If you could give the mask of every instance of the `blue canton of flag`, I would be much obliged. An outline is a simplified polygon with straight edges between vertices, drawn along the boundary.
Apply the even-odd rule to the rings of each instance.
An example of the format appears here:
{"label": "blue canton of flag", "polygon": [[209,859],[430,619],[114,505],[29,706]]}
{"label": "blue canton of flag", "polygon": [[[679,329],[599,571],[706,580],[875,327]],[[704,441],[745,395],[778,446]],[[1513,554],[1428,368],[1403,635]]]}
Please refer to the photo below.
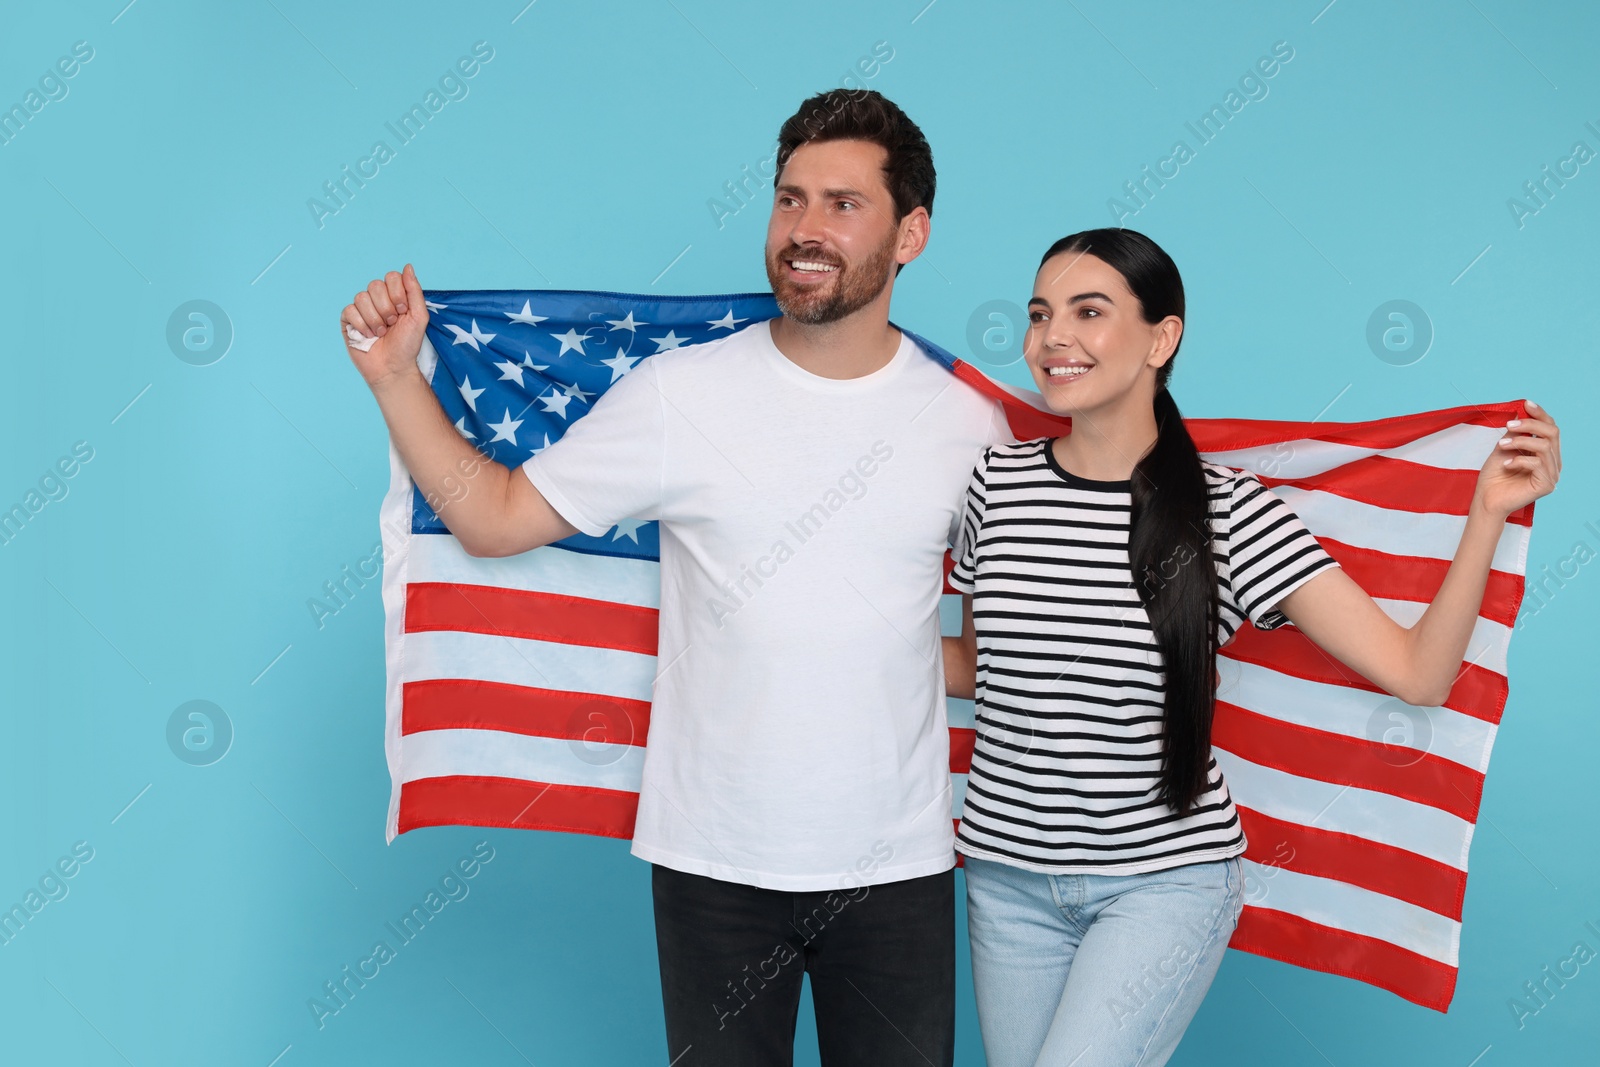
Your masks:
{"label": "blue canton of flag", "polygon": [[[533,294],[514,291],[429,291],[424,294],[430,315],[426,338],[437,356],[430,385],[457,431],[483,454],[513,469],[555,441],[614,383],[649,356],[722,337],[750,323],[775,317],[779,311],[770,293],[699,297],[639,297],[631,294],[573,291],[543,291]],[[658,523],[628,519],[598,538],[579,533],[555,543],[578,552],[659,559]],[[413,490],[412,533],[445,535],[449,532],[418,490]]]}

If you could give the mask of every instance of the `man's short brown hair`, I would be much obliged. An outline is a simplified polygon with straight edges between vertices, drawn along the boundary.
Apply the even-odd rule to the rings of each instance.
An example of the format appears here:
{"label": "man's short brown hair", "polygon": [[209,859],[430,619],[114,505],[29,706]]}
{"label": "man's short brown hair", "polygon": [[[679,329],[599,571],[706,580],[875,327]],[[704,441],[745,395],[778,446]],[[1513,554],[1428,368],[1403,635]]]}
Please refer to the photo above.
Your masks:
{"label": "man's short brown hair", "polygon": [[875,90],[838,88],[806,99],[780,129],[775,186],[792,153],[803,144],[839,140],[862,140],[882,146],[888,154],[884,167],[884,180],[895,202],[895,223],[920,205],[931,214],[936,181],[931,150],[920,128],[894,103]]}

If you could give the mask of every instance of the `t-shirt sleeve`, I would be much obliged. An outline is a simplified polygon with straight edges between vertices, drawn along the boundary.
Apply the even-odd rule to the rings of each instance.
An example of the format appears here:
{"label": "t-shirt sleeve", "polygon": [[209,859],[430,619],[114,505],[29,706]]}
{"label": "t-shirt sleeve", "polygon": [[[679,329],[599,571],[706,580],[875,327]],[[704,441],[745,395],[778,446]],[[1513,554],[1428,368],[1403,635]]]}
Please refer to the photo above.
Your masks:
{"label": "t-shirt sleeve", "polygon": [[950,587],[961,593],[971,593],[974,587],[976,542],[982,521],[986,493],[985,476],[991,448],[985,448],[973,471],[957,517],[951,552],[953,567],[947,578]]}
{"label": "t-shirt sleeve", "polygon": [[1012,432],[1002,403],[998,400],[993,403],[992,415],[985,444],[988,445],[1013,443],[1016,439]]}
{"label": "t-shirt sleeve", "polygon": [[656,359],[647,359],[608,388],[588,412],[576,418],[561,438],[528,459],[520,468],[536,488],[562,517],[588,536],[600,536],[626,518],[658,519],[662,496],[664,467],[664,415]]}
{"label": "t-shirt sleeve", "polygon": [[1289,621],[1277,607],[1283,598],[1322,572],[1338,566],[1288,504],[1266,487],[1253,473],[1241,472],[1235,477],[1230,501],[1227,552],[1227,579],[1220,590],[1259,630],[1275,629]]}

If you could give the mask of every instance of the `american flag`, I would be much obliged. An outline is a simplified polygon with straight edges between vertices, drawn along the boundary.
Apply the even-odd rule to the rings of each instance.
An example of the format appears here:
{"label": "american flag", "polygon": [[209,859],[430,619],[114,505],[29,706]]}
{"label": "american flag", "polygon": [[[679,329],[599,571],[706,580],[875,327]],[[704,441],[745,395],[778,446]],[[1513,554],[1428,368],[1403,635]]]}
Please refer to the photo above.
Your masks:
{"label": "american flag", "polygon": [[[1243,820],[1247,901],[1231,947],[1377,985],[1435,1010],[1447,1010],[1455,987],[1468,853],[1496,728],[1507,698],[1507,649],[1523,593],[1531,504],[1506,522],[1467,659],[1443,707],[1407,706],[1328,657],[1292,626],[1261,632],[1247,624],[1222,654],[1213,746]],[[628,838],[632,835],[655,669],[659,545],[655,522],[625,521],[598,538],[581,534],[509,559],[470,558],[439,520],[391,448],[391,485],[382,505],[387,674],[385,747],[392,783],[387,839],[421,826],[468,825],[553,830]],[[1285,499],[1345,570],[1397,621],[1415,622],[1437,590],[1459,540],[1480,467],[1508,419],[1527,414],[1521,403],[1508,401],[1350,424],[1195,418],[1186,423],[1206,459],[1255,473]],[[431,316],[419,363],[455,428],[485,456],[514,468],[553,442],[611,386],[643,359],[757,324],[779,313],[770,294],[672,297],[577,291],[435,291],[425,294]],[[917,344],[965,383],[1001,401],[1016,440],[1067,433],[1071,422],[1046,410],[1035,392],[1005,385],[912,333]],[[972,701],[949,700],[950,760],[958,818],[975,735]],[[959,630],[960,598],[945,586],[945,632]]]}

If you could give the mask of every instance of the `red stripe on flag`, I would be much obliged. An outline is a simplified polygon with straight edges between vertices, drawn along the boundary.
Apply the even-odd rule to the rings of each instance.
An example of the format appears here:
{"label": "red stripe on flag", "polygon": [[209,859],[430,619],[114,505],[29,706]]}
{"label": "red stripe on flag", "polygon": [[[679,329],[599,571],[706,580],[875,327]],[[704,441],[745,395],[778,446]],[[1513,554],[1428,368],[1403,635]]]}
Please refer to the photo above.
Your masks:
{"label": "red stripe on flag", "polygon": [[1019,442],[1041,437],[1063,436],[1070,433],[1071,421],[1069,417],[1042,411],[1008,392],[975,368],[958,359],[953,366],[955,376],[1002,403],[1010,430]]}
{"label": "red stripe on flag", "polygon": [[644,745],[647,736],[650,710],[649,702],[598,694],[555,690],[470,679],[439,679],[408,682],[403,685],[402,734],[444,729],[483,729],[596,743]]}
{"label": "red stripe on flag", "polygon": [[402,784],[398,824],[400,834],[423,826],[464,825],[559,831],[630,839],[633,833],[638,797],[635,792],[543,783],[495,777],[462,775],[419,779]]}
{"label": "red stripe on flag", "polygon": [[1412,752],[1392,746],[1281,721],[1217,700],[1212,735],[1213,744],[1248,761],[1305,778],[1371,790],[1438,808],[1474,823],[1481,797],[1483,776],[1476,771],[1439,756],[1423,752],[1412,762],[1401,766],[1389,761],[1401,753],[1409,760]]}
{"label": "red stripe on flag", "polygon": [[[1349,545],[1320,535],[1318,541],[1360,587],[1372,597],[1431,603],[1442,584],[1451,561],[1426,557],[1402,556]],[[1521,575],[1490,569],[1480,613],[1483,618],[1509,626],[1514,624],[1523,593],[1524,580]]]}
{"label": "red stripe on flag", "polygon": [[1202,453],[1241,451],[1286,441],[1320,441],[1380,450],[1391,449],[1454,426],[1466,424],[1502,428],[1509,419],[1528,415],[1522,400],[1490,404],[1472,405],[1355,423],[1341,423],[1230,419],[1185,419],[1185,425]]}
{"label": "red stripe on flag", "polygon": [[[1386,451],[1459,425],[1475,425],[1501,428],[1509,419],[1529,416],[1524,400],[1465,406],[1355,423],[1304,422],[1273,420],[1188,418],[1183,421],[1201,453],[1221,453],[1242,451],[1282,442],[1318,441]],[[1042,411],[1014,395],[971,365],[957,358],[952,371],[960,379],[1003,404],[1014,436],[1020,441],[1070,433],[1070,417]],[[1514,514],[1509,521],[1531,526],[1532,504]]]}
{"label": "red stripe on flag", "polygon": [[405,632],[446,631],[469,632],[589,646],[655,655],[657,650],[658,609],[558,594],[486,586],[449,583],[411,583],[406,586]]}
{"label": "red stripe on flag", "polygon": [[[1326,653],[1301,631],[1291,625],[1263,632],[1247,622],[1220,654],[1224,657],[1266,668],[1304,680],[1379,693],[1387,692]],[[1508,680],[1496,671],[1473,664],[1465,664],[1443,706],[1487,722],[1499,723],[1507,698]]]}
{"label": "red stripe on flag", "polygon": [[956,727],[950,727],[950,773],[969,774],[976,733],[975,729]]}
{"label": "red stripe on flag", "polygon": [[1246,905],[1228,946],[1309,969],[1354,978],[1386,989],[1417,1004],[1442,1012],[1447,1011],[1456,983],[1457,969],[1386,941],[1332,928],[1286,913]]}
{"label": "red stripe on flag", "polygon": [[[1286,486],[1312,491],[1321,491],[1387,510],[1415,513],[1467,515],[1479,475],[1479,471],[1432,467],[1379,455],[1362,458],[1306,478],[1272,478],[1258,474],[1259,479],[1270,488]],[[1531,525],[1531,515],[1519,524]]]}
{"label": "red stripe on flag", "polygon": [[1353,835],[1280,820],[1236,804],[1247,841],[1246,858],[1260,864],[1339,881],[1403,900],[1460,922],[1467,872],[1406,850]]}

